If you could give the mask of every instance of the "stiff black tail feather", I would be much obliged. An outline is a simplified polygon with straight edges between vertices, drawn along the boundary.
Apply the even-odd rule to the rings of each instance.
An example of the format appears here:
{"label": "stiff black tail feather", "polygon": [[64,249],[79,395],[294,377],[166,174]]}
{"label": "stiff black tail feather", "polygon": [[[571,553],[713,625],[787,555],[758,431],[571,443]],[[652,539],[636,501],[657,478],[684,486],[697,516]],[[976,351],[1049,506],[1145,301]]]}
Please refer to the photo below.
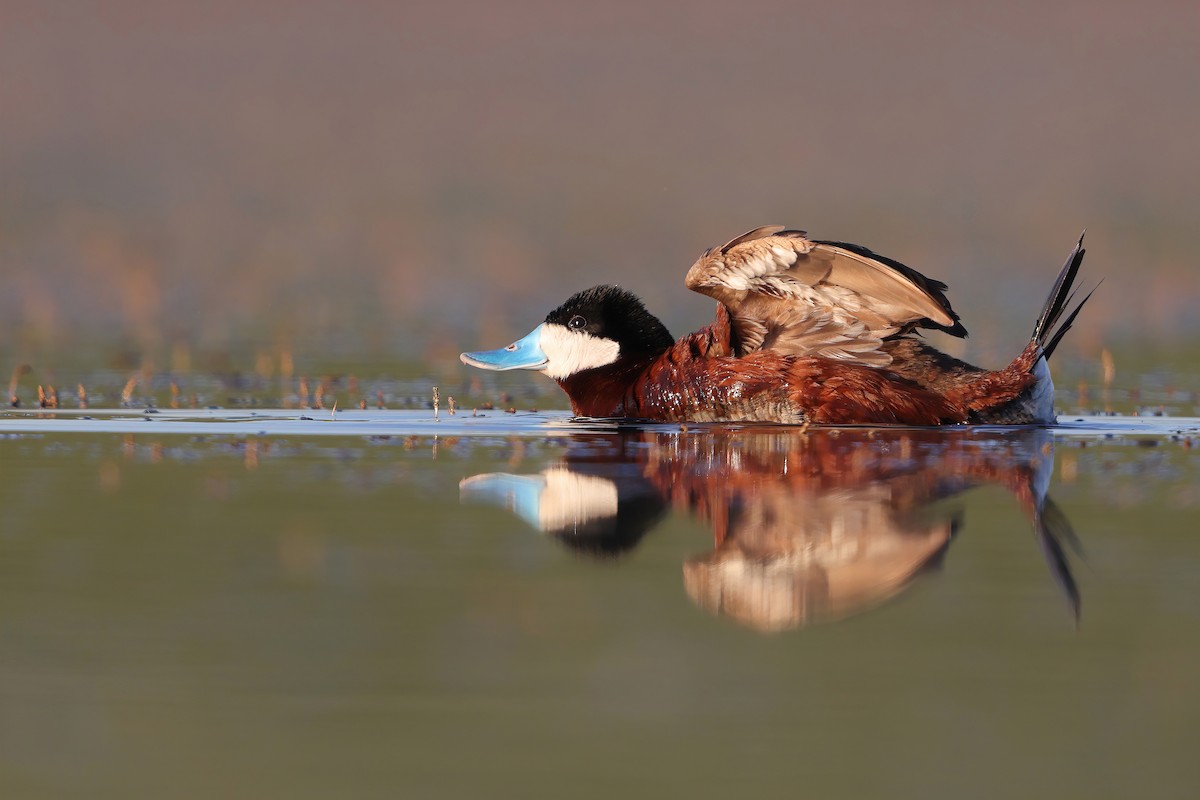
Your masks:
{"label": "stiff black tail feather", "polygon": [[1057,329],[1053,334],[1048,342],[1043,343],[1042,350],[1044,358],[1049,359],[1063,337],[1070,328],[1079,312],[1101,283],[1097,283],[1097,286],[1090,291],[1075,307],[1065,320]]}
{"label": "stiff black tail feather", "polygon": [[1089,293],[1070,312],[1060,324],[1060,320],[1075,296],[1073,286],[1086,251],[1083,247],[1083,233],[1061,270],[1035,326],[1032,337],[1041,347],[1043,357],[1048,359],[1072,324],[1083,306],[1095,291]]}

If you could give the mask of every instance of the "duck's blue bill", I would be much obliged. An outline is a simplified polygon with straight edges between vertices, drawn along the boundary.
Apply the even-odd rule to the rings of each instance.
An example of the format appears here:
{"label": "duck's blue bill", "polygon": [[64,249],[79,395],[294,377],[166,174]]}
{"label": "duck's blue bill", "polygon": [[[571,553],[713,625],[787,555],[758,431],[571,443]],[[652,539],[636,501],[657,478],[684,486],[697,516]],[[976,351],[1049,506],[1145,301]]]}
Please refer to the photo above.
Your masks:
{"label": "duck's blue bill", "polygon": [[461,353],[460,360],[466,364],[487,370],[539,369],[547,364],[548,360],[540,346],[540,339],[544,323],[521,339],[501,349]]}

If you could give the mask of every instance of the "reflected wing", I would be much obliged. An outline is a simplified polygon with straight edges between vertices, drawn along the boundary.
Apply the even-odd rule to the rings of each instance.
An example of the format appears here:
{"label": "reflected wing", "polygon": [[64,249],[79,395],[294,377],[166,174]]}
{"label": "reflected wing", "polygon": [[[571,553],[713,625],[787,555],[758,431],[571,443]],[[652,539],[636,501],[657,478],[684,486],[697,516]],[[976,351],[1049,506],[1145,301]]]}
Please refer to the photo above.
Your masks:
{"label": "reflected wing", "polygon": [[940,515],[919,521],[904,519],[895,506],[892,488],[880,481],[850,488],[808,491],[794,483],[773,484],[761,482],[737,498],[737,511],[729,514],[729,538],[710,554],[690,558],[684,565],[684,587],[694,602],[713,613],[731,616],[739,622],[764,631],[791,629],[837,620],[871,609],[904,590],[944,553],[955,533],[956,519]]}
{"label": "reflected wing", "polygon": [[947,286],[904,265],[853,244],[810,240],[805,233],[768,225],[743,234],[719,248],[709,249],[690,269],[685,280],[688,288],[716,299],[728,308],[737,334],[739,355],[764,349],[799,355],[816,356],[881,366],[890,364],[890,356],[878,349],[882,339],[920,327],[939,329],[959,337],[967,334],[943,293]]}

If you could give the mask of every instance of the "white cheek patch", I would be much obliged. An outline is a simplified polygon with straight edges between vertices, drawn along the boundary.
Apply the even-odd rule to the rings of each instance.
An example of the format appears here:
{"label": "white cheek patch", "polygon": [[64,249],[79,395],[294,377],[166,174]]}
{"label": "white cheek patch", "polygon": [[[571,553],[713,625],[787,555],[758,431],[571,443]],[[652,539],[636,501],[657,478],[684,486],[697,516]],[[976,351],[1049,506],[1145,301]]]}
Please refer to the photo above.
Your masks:
{"label": "white cheek patch", "polygon": [[615,363],[619,356],[619,344],[615,341],[596,337],[585,333],[572,331],[561,325],[546,323],[543,328],[539,342],[540,347],[547,359],[547,364],[541,371],[550,378],[562,379],[582,371]]}

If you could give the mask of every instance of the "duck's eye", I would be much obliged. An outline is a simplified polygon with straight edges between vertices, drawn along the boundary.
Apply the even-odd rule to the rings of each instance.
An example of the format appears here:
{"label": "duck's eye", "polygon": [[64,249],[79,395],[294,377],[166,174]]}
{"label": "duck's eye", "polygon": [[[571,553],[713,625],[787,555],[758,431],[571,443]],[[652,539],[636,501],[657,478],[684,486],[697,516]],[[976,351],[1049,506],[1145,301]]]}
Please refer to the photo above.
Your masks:
{"label": "duck's eye", "polygon": [[587,326],[587,321],[581,316],[575,315],[567,322],[567,327],[572,330],[580,330]]}

